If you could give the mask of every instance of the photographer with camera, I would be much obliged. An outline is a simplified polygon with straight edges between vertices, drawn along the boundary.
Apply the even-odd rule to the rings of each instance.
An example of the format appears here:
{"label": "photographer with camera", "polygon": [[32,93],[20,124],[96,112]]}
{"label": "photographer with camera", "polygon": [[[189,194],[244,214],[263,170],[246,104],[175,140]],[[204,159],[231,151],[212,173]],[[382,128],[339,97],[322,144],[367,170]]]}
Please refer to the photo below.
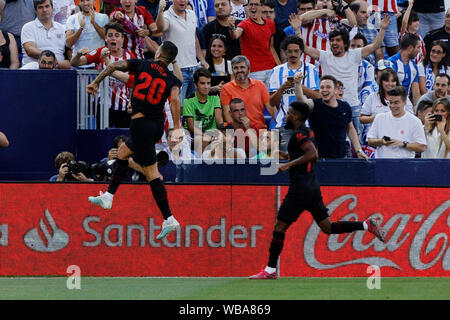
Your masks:
{"label": "photographer with camera", "polygon": [[80,181],[89,182],[94,180],[87,178],[83,172],[82,168],[85,163],[76,161],[74,156],[71,152],[65,151],[58,154],[55,159],[55,166],[58,171],[58,174],[51,177],[48,181]]}

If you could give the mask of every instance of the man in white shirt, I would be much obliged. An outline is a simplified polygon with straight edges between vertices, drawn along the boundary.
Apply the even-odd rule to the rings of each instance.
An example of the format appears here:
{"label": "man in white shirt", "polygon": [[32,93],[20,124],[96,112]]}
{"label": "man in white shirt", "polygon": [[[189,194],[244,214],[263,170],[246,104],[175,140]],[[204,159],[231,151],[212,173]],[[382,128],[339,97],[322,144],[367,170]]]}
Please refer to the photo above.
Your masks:
{"label": "man in white shirt", "polygon": [[56,58],[53,52],[49,50],[43,50],[39,56],[38,60],[39,61],[35,62],[34,61],[24,65],[19,69],[24,70],[38,70],[38,69],[42,70],[44,69],[51,70],[55,69],[56,65]]}
{"label": "man in white shirt", "polygon": [[80,0],[79,3],[81,10],[80,12],[70,16],[67,20],[65,29],[67,46],[73,49],[74,52],[78,52],[81,48],[86,47],[91,50],[104,46],[105,32],[104,26],[109,22],[109,17],[105,14],[95,12],[94,7],[94,0]]}
{"label": "man in white shirt", "polygon": [[376,147],[375,158],[414,158],[416,152],[424,152],[427,148],[427,144],[422,123],[417,117],[405,111],[406,99],[406,89],[402,86],[398,86],[388,91],[388,95],[389,105],[391,112],[381,113],[377,115],[368,133],[368,142],[370,146]]}
{"label": "man in white shirt", "polygon": [[183,83],[180,92],[180,99],[182,104],[185,98],[195,91],[193,79],[193,74],[199,67],[197,60],[198,56],[201,65],[207,69],[209,67],[205,60],[196,35],[197,20],[194,11],[187,9],[188,0],[173,0],[173,3],[168,10],[164,12],[166,4],[166,0],[160,0],[158,14],[156,19],[156,23],[158,30],[163,32],[163,41],[167,40],[173,42],[179,49],[176,60],[181,69],[183,77]]}
{"label": "man in white shirt", "polygon": [[[53,9],[52,0],[34,0],[34,5],[37,17],[36,19],[25,24],[22,29],[21,36],[22,45],[24,53],[22,63],[26,64],[37,60],[42,50],[49,50],[53,52],[57,59],[57,66],[61,69],[70,69],[70,64],[69,60],[65,58],[66,48],[65,27],[52,19],[52,15]],[[71,53],[69,49],[67,53],[70,59]]]}
{"label": "man in white shirt", "polygon": [[355,128],[360,135],[361,131],[359,119],[361,110],[358,91],[358,78],[359,80],[358,68],[363,59],[379,48],[385,35],[385,31],[389,24],[389,16],[386,15],[381,24],[381,28],[374,42],[362,48],[353,50],[349,50],[350,46],[349,34],[344,30],[333,30],[329,35],[330,51],[319,50],[311,47],[305,47],[305,53],[315,60],[319,60],[322,70],[322,75],[330,75],[341,81],[344,85],[345,89],[344,94],[344,100],[351,106],[352,112],[352,120]]}

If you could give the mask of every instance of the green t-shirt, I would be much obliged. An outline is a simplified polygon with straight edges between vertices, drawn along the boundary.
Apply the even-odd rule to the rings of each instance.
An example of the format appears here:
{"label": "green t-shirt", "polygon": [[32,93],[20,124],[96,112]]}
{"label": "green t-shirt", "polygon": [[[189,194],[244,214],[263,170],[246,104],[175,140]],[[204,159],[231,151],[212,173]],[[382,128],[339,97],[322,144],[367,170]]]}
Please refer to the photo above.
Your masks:
{"label": "green t-shirt", "polygon": [[[194,123],[201,120],[202,126],[202,131],[204,132],[210,129],[216,129],[217,125],[215,119],[214,110],[217,108],[221,108],[221,105],[219,96],[208,96],[206,103],[200,103],[196,94],[194,97],[184,100],[183,111],[183,118],[190,117],[194,118]],[[184,128],[188,129],[187,125],[187,121],[185,119]]]}

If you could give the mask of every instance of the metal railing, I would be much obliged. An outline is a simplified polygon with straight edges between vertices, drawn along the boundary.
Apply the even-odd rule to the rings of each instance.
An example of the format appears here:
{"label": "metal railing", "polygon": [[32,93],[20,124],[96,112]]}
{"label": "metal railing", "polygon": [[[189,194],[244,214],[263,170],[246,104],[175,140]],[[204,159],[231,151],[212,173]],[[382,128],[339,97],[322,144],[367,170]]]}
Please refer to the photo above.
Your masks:
{"label": "metal railing", "polygon": [[87,93],[86,89],[89,83],[91,83],[100,72],[99,70],[79,69],[77,71],[77,129],[89,129],[93,130],[98,129],[104,129],[108,127],[109,123],[109,109],[110,105],[109,88],[109,77],[106,77],[99,86],[98,93],[94,96]]}

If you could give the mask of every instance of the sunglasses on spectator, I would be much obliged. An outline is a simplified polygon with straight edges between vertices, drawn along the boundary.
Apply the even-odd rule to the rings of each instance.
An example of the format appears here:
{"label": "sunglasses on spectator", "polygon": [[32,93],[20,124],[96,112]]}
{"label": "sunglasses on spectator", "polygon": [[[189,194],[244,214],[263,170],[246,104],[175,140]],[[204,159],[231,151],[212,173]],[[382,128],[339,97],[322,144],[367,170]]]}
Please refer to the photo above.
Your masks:
{"label": "sunglasses on spectator", "polygon": [[219,38],[223,40],[226,40],[226,36],[222,34],[218,34],[216,33],[217,34],[212,34],[212,39],[215,39]]}

